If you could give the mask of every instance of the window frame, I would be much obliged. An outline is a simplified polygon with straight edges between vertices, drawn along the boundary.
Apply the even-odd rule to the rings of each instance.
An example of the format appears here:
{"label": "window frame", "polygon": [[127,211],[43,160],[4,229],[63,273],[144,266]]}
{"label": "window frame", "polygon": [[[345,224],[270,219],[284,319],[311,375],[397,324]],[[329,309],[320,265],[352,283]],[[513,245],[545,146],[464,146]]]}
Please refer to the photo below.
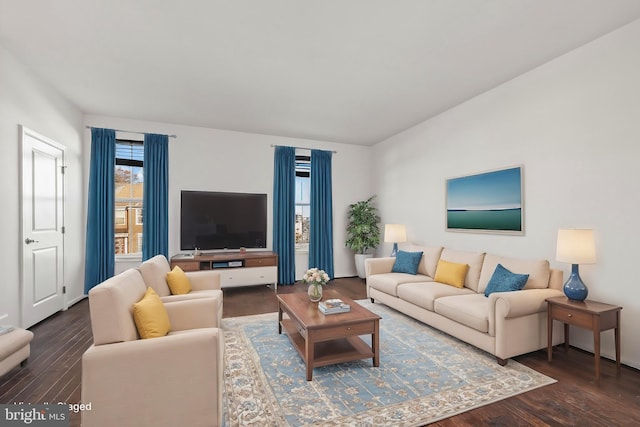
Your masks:
{"label": "window frame", "polygon": [[[136,232],[135,227],[143,225],[144,193],[141,198],[130,197],[118,198],[114,197],[114,252],[115,260],[142,260],[142,246],[138,245],[138,252],[116,253],[118,246],[115,241],[119,237],[124,239],[125,250],[129,251],[129,246],[134,238],[136,242],[140,241],[138,235],[142,235],[142,231]],[[124,166],[141,168],[143,178],[142,182],[144,182],[144,160],[130,159],[119,157],[116,149],[114,173],[118,166]],[[116,144],[121,145],[140,146],[144,156],[144,141],[135,139],[116,138]],[[125,223],[120,225],[126,225],[126,233],[122,233],[115,229],[115,216],[117,211],[124,211]],[[118,206],[119,203],[127,206]],[[132,176],[131,184],[134,184]]]}
{"label": "window frame", "polygon": [[[296,153],[295,159],[296,161],[296,169],[295,174],[296,178],[306,178],[311,179],[311,155]],[[308,207],[310,211],[310,202],[300,202],[297,200],[298,196],[298,192],[296,187],[296,198],[294,215],[297,215],[298,207],[304,208]],[[295,252],[308,252],[309,246],[309,242],[295,243]]]}

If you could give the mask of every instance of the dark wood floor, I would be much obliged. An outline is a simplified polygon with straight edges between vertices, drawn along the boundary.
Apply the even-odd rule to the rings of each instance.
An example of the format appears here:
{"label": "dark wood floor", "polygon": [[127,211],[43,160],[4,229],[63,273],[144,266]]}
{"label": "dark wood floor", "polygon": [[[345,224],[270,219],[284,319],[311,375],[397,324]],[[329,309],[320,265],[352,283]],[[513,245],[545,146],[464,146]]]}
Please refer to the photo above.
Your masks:
{"label": "dark wood floor", "polygon": [[[593,354],[572,348],[566,353],[559,347],[554,350],[553,363],[546,362],[546,352],[542,350],[514,358],[521,363],[558,380],[555,384],[535,390],[443,420],[433,425],[441,427],[481,426],[640,426],[640,371],[624,366],[618,373],[614,362],[602,359],[600,381],[594,381]],[[31,328],[35,335],[31,348],[31,356],[25,368],[16,368],[0,378],[0,403],[25,402],[37,403],[50,402],[64,402],[75,403],[80,402],[81,356],[92,341],[87,300],[83,300],[66,311],[58,313]],[[264,286],[224,289],[224,318],[278,311],[274,290]],[[357,278],[335,279],[330,285],[352,299],[366,298],[364,281]],[[307,290],[301,283],[294,286],[278,287],[278,292],[294,292]],[[71,413],[71,426],[79,426],[79,415]]]}

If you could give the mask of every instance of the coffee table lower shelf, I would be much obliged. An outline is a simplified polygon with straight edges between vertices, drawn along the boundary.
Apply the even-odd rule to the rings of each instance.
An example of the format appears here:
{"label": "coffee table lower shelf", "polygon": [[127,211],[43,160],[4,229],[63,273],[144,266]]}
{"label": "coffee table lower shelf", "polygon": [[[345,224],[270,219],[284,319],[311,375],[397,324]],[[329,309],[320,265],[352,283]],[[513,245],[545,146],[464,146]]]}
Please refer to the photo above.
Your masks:
{"label": "coffee table lower shelf", "polygon": [[374,366],[380,366],[372,348],[358,336],[349,336],[342,338],[331,339],[320,341],[310,341],[309,345],[313,345],[313,349],[310,353],[310,360],[307,360],[306,345],[305,337],[302,336],[298,330],[295,322],[290,319],[282,319],[281,325],[294,347],[301,356],[307,367],[307,380],[311,380],[311,372],[314,368],[334,364],[357,360],[370,358],[374,359]]}

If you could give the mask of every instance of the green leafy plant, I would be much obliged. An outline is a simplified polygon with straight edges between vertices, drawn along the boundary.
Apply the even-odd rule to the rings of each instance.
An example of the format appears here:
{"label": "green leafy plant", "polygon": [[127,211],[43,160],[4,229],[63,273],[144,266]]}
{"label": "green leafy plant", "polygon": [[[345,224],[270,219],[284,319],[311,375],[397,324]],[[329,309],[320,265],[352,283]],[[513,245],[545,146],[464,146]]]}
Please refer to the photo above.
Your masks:
{"label": "green leafy plant", "polygon": [[380,218],[377,214],[377,208],[371,204],[375,197],[375,195],[364,201],[359,201],[349,206],[348,217],[348,225],[346,230],[348,235],[345,246],[360,254],[365,254],[369,249],[374,248],[380,243],[380,230],[379,226]]}

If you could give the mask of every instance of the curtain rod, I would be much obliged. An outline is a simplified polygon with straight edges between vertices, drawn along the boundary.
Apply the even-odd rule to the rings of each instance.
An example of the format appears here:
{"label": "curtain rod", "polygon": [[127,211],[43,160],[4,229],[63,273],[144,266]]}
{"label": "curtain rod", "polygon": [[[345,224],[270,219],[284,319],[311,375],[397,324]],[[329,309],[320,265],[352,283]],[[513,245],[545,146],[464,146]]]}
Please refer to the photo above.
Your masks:
{"label": "curtain rod", "polygon": [[[309,150],[313,150],[312,148],[300,147],[293,146],[292,148],[299,149]],[[337,151],[333,150],[323,150],[326,151],[330,151],[335,154],[337,154]],[[280,146],[280,145],[271,144],[271,146],[272,148]]]}
{"label": "curtain rod", "polygon": [[[118,132],[122,132],[140,134],[145,134],[150,132],[144,132],[132,131],[117,129],[111,129]],[[175,135],[166,135],[170,138],[176,138],[178,137],[174,134]],[[84,126],[88,129],[90,129],[95,128],[92,126]]]}

